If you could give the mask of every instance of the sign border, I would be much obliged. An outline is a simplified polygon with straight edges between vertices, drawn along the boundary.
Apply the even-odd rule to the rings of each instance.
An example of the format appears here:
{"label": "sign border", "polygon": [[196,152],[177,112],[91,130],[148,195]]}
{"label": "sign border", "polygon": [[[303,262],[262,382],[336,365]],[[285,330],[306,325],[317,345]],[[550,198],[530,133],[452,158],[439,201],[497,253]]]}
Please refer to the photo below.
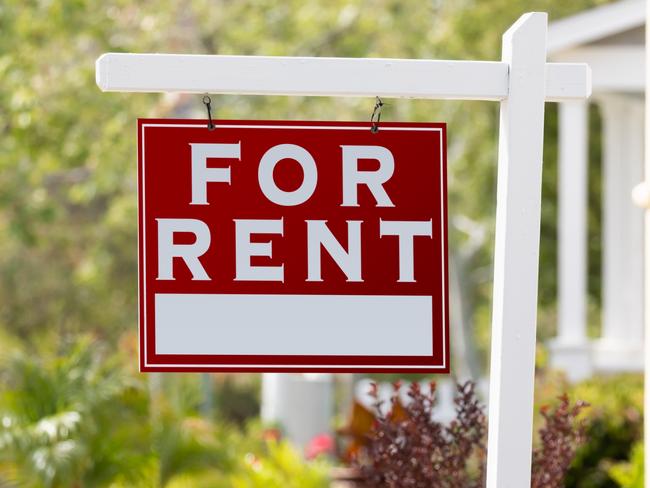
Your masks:
{"label": "sign border", "polygon": [[[145,146],[145,128],[150,127],[168,127],[191,128],[206,127],[207,121],[200,119],[138,119],[138,290],[138,311],[139,363],[141,372],[295,372],[368,373],[427,373],[448,374],[450,369],[448,266],[448,232],[446,123],[398,122],[381,122],[380,130],[401,130],[434,131],[439,133],[441,154],[440,161],[441,234],[442,264],[442,323],[443,340],[441,364],[340,364],[334,365],[315,362],[302,364],[230,364],[172,363],[152,362],[147,356],[147,333],[149,326],[147,319],[145,267],[146,259],[145,232],[145,186],[144,182]],[[367,122],[248,120],[222,120],[215,123],[216,131],[220,128],[311,129],[365,130],[370,130],[371,124]],[[296,358],[323,358],[323,355],[296,356]],[[348,358],[373,357],[352,355]],[[269,358],[278,357],[274,355],[263,355]]]}

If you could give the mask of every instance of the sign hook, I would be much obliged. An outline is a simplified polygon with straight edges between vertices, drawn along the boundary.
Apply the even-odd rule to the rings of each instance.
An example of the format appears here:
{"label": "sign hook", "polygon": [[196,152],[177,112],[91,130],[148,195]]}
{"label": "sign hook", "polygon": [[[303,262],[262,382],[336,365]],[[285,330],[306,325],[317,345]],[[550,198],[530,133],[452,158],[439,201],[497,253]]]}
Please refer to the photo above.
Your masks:
{"label": "sign hook", "polygon": [[211,114],[211,100],[210,96],[206,95],[205,95],[202,100],[206,107],[208,116],[208,123],[207,127],[210,131],[214,130],[216,126],[213,122]]}
{"label": "sign hook", "polygon": [[384,104],[380,97],[377,96],[374,108],[370,118],[371,126],[370,131],[374,134],[379,131],[379,124],[381,117],[381,111]]}

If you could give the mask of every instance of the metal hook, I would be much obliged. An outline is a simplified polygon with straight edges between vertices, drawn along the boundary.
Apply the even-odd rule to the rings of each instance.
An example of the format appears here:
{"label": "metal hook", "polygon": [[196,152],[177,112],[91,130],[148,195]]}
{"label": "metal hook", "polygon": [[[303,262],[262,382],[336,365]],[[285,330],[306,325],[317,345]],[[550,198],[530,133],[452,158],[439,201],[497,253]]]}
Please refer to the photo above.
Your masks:
{"label": "metal hook", "polygon": [[384,104],[382,100],[377,95],[375,105],[370,119],[371,125],[370,131],[374,134],[379,131],[379,124],[381,117],[381,111]]}
{"label": "metal hook", "polygon": [[202,100],[206,107],[208,116],[208,122],[207,129],[211,131],[215,129],[215,125],[213,122],[211,114],[211,100],[210,96],[206,95],[205,95]]}

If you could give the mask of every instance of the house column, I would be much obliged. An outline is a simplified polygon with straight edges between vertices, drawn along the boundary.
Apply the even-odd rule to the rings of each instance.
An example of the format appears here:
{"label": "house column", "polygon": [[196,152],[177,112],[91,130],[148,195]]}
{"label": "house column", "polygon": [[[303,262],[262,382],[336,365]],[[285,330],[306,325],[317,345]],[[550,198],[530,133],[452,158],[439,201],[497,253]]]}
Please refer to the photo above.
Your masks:
{"label": "house column", "polygon": [[334,391],[332,374],[326,373],[264,373],[262,377],[262,394],[261,417],[265,423],[277,423],[282,429],[285,436],[302,449],[316,436],[322,434],[331,434],[334,414]]}
{"label": "house column", "polygon": [[571,381],[578,381],[592,375],[592,365],[589,341],[587,337],[586,320],[587,226],[588,103],[581,101],[560,103],[558,108],[559,122],[559,143],[558,182],[559,215],[558,230],[559,235],[558,264],[558,326],[557,337],[550,343],[551,353],[551,364],[555,367],[564,370]]}
{"label": "house column", "polygon": [[602,371],[640,371],[643,367],[643,211],[634,205],[631,198],[632,189],[642,178],[643,159],[644,115],[643,101],[641,97],[608,95],[600,98],[603,123],[603,176],[604,202],[603,223],[604,227],[603,246],[603,320],[602,337],[597,343],[594,350],[595,367]]}

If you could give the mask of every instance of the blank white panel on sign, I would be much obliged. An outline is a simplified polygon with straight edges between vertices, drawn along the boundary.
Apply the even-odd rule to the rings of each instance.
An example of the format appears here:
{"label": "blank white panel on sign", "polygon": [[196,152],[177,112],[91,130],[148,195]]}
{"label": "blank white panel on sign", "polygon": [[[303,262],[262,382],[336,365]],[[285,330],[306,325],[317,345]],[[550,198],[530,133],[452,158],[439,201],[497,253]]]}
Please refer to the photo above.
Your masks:
{"label": "blank white panel on sign", "polygon": [[155,294],[155,310],[157,324],[155,342],[157,354],[271,355],[350,355],[423,356],[432,355],[432,296],[282,295]]}

